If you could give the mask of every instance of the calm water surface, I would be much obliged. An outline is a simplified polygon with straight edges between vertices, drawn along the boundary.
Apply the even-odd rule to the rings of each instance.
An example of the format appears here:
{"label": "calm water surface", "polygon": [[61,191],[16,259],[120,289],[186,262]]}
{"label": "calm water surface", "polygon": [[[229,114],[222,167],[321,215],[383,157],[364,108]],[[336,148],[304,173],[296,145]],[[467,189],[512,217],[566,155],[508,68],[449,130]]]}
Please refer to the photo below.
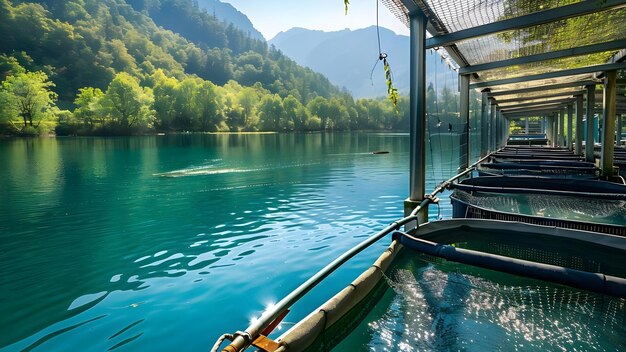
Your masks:
{"label": "calm water surface", "polygon": [[[408,136],[401,134],[294,134],[286,135],[190,135],[113,138],[18,139],[0,142],[0,351],[32,350],[37,351],[103,351],[208,350],[220,334],[242,329],[268,305],[283,297],[307,278],[344,251],[402,215],[402,202],[408,193]],[[281,327],[283,331],[353,279],[377,257],[388,241],[384,241],[354,259],[296,306]],[[428,188],[450,175],[454,157],[440,153],[432,156],[444,169],[431,170]],[[449,202],[443,201],[442,213],[449,213]],[[372,155],[374,150],[388,150],[390,154]]]}

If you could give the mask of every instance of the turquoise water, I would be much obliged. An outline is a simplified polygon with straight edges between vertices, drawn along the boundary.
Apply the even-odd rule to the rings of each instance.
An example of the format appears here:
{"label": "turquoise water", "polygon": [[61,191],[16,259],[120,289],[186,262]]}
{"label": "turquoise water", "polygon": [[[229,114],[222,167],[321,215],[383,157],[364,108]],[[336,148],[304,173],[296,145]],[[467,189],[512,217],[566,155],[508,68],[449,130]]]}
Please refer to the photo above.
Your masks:
{"label": "turquoise water", "polygon": [[[68,351],[121,351],[208,350],[220,334],[242,329],[268,305],[277,301],[341,253],[402,215],[402,202],[408,193],[408,136],[404,134],[293,134],[285,135],[190,135],[108,138],[21,139],[0,141],[0,329],[0,351]],[[283,331],[353,279],[377,257],[388,242],[384,240],[344,266],[294,308],[281,327]],[[440,181],[453,172],[445,162],[457,160],[441,153],[434,155],[445,168],[430,169],[430,177]],[[449,214],[449,201],[442,201],[442,214]],[[390,154],[372,155],[374,150],[388,150]]]}

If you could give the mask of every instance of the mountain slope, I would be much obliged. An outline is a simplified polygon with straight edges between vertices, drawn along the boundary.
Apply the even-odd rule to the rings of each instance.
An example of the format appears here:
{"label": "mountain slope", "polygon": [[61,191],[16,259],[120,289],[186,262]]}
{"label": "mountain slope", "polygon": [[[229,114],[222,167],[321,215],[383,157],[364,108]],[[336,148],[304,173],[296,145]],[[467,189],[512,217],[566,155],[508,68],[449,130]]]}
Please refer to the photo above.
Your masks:
{"label": "mountain slope", "polygon": [[252,38],[264,41],[266,40],[261,33],[254,27],[252,23],[246,15],[239,11],[233,6],[230,4],[222,2],[218,0],[197,0],[200,8],[205,10],[210,14],[223,21],[231,24]]}
{"label": "mountain slope", "polygon": [[105,89],[116,73],[125,72],[143,81],[158,69],[163,70],[166,75],[181,78],[187,75],[195,75],[219,85],[235,80],[245,86],[252,86],[258,82],[265,88],[282,96],[293,94],[305,103],[317,96],[329,97],[340,93],[323,75],[298,65],[281,53],[268,47],[266,42],[249,37],[241,31],[200,10],[191,0],[111,0],[106,2],[93,0],[60,0],[16,1],[0,0],[0,53],[15,57],[29,71],[44,70],[56,84],[55,91],[64,105],[71,104],[79,88],[90,86]]}
{"label": "mountain slope", "polygon": [[[382,63],[378,64],[370,81],[370,75],[378,57],[378,50],[376,26],[352,31],[348,29],[334,32],[317,31],[300,28],[295,28],[282,32],[268,42],[298,63],[324,75],[329,78],[331,82],[350,91],[356,98],[371,97],[377,97],[386,95],[386,87]],[[401,94],[407,94],[409,85],[409,37],[398,35],[388,29],[380,28],[380,34],[382,51],[388,54],[388,59],[394,75],[395,83]]]}

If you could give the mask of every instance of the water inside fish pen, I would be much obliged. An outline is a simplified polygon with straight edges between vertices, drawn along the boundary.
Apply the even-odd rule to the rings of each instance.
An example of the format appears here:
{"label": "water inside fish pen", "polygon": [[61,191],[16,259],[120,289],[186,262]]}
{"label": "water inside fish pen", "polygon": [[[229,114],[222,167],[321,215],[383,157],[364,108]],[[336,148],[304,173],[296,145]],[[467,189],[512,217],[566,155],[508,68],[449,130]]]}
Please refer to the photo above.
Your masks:
{"label": "water inside fish pen", "polygon": [[334,349],[339,351],[369,350],[374,351],[445,351],[458,350],[479,351],[496,350],[511,351],[515,350],[534,351],[558,350],[577,351],[597,350],[604,351],[618,351],[626,349],[626,300],[583,291],[563,286],[455,263],[412,252],[405,252],[385,278],[386,291],[362,322]]}
{"label": "water inside fish pen", "polygon": [[467,204],[489,210],[524,215],[567,220],[626,226],[626,200],[615,200],[599,198],[585,198],[570,196],[535,194],[510,194],[483,192],[476,192],[472,194],[462,191],[454,191],[454,197]]}

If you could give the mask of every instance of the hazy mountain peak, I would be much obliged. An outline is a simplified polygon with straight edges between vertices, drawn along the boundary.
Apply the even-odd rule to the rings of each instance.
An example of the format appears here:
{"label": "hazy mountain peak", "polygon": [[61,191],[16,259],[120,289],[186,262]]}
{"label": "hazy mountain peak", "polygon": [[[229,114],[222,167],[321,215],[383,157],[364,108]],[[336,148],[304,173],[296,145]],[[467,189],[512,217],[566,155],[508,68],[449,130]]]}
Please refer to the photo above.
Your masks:
{"label": "hazy mountain peak", "polygon": [[198,6],[202,9],[206,10],[209,14],[213,14],[218,19],[228,23],[232,23],[236,27],[253,38],[265,41],[265,39],[261,33],[257,30],[247,16],[228,3],[224,3],[218,0],[197,0]]}
{"label": "hazy mountain peak", "polygon": [[[328,77],[333,83],[350,91],[356,98],[385,96],[387,93],[382,64],[372,73],[372,69],[378,57],[378,49],[376,25],[364,28],[352,30],[346,29],[328,32],[301,28],[293,28],[278,34],[268,42],[301,65],[306,66]],[[402,94],[408,92],[409,52],[409,40],[407,36],[398,35],[386,28],[380,27],[381,50],[387,53],[395,76],[395,84]]]}

